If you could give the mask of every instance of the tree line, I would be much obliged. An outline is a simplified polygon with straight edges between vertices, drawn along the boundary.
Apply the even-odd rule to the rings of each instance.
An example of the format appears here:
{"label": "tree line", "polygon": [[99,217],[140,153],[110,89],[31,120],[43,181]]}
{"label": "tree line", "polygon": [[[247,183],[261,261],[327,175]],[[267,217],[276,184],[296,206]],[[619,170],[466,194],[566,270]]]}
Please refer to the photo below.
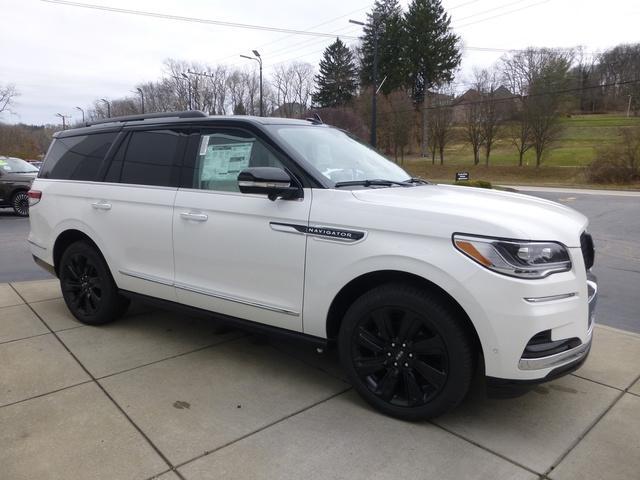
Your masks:
{"label": "tree line", "polygon": [[[264,82],[263,105],[265,114],[286,117],[305,117],[316,110],[326,122],[348,130],[366,140],[371,130],[371,99],[375,82],[378,101],[377,130],[378,148],[402,161],[406,153],[418,153],[434,162],[444,163],[447,147],[454,142],[464,142],[470,147],[472,163],[489,165],[497,139],[506,139],[513,147],[517,164],[521,166],[527,152],[533,152],[538,167],[561,134],[563,116],[574,112],[591,113],[628,110],[636,116],[640,111],[640,45],[619,45],[594,56],[580,48],[568,49],[532,48],[507,52],[491,67],[476,70],[466,82],[460,80],[462,41],[451,29],[451,19],[439,0],[411,0],[404,10],[398,0],[376,0],[367,16],[360,41],[352,48],[338,38],[326,48],[316,71],[312,64],[296,61],[274,65]],[[198,109],[213,115],[258,115],[260,111],[259,78],[257,69],[203,64],[168,58],[161,78],[137,85],[130,95],[106,101],[98,98],[86,111],[86,120],[139,113]],[[0,90],[0,108],[4,99],[9,105],[17,92],[13,86],[8,103]],[[374,83],[374,61],[377,49],[377,79]]]}

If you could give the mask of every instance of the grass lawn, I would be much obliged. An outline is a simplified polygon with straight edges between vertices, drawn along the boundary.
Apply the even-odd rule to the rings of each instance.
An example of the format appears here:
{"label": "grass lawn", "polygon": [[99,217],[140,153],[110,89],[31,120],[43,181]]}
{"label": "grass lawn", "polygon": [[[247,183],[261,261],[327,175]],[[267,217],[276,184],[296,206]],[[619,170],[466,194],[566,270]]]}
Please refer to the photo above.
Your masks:
{"label": "grass lawn", "polygon": [[521,168],[517,166],[518,160],[517,153],[509,139],[500,136],[493,146],[488,168],[484,166],[484,158],[480,157],[482,165],[474,166],[471,148],[464,140],[463,128],[457,127],[453,137],[456,138],[445,151],[445,162],[443,166],[439,166],[439,158],[436,158],[436,165],[431,165],[431,159],[424,160],[418,154],[406,155],[403,166],[413,174],[440,181],[453,181],[456,171],[469,171],[472,179],[504,183],[560,185],[586,185],[584,170],[596,157],[598,147],[619,143],[620,128],[640,125],[640,117],[631,117],[609,114],[577,115],[561,119],[564,129],[560,138],[544,157],[542,168],[535,169],[535,154],[531,151],[527,152],[524,159],[525,166]]}

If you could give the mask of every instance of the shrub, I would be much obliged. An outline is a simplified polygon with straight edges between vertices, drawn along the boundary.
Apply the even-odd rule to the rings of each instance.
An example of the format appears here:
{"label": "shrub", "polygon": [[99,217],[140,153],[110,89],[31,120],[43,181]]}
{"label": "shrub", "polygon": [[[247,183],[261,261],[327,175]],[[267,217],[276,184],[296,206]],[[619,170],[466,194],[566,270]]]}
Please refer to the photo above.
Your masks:
{"label": "shrub", "polygon": [[491,189],[493,188],[492,184],[488,181],[482,180],[471,180],[467,181],[459,181],[454,184],[457,185],[473,187],[480,188]]}
{"label": "shrub", "polygon": [[586,176],[589,182],[596,183],[628,183],[640,180],[640,127],[621,129],[622,143],[608,148],[603,148],[598,151],[596,159],[586,168]]}

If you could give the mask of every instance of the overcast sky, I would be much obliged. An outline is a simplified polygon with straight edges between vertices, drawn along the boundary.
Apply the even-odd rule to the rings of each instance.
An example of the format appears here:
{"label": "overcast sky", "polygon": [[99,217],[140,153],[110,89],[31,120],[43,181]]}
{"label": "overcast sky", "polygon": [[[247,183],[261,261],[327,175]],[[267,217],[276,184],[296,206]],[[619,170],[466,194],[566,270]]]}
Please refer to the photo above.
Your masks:
{"label": "overcast sky", "polygon": [[[21,94],[13,108],[15,114],[3,114],[2,122],[57,123],[56,113],[71,115],[76,119],[80,115],[75,106],[88,107],[97,98],[115,98],[129,95],[137,83],[157,79],[163,75],[163,61],[168,57],[211,64],[223,63],[251,68],[253,63],[238,56],[257,48],[263,56],[266,76],[274,64],[296,60],[317,64],[324,49],[333,39],[209,25],[123,14],[49,3],[38,0],[0,0],[0,84],[14,83]],[[452,17],[454,29],[462,37],[465,47],[462,70],[456,81],[467,81],[474,66],[488,66],[500,57],[501,52],[473,50],[477,48],[517,49],[529,46],[566,47],[581,45],[589,52],[597,52],[619,43],[639,42],[640,1],[634,0],[443,0]],[[77,0],[83,3],[224,21],[352,36],[360,34],[360,27],[348,23],[349,18],[364,19],[373,2],[363,0]]]}

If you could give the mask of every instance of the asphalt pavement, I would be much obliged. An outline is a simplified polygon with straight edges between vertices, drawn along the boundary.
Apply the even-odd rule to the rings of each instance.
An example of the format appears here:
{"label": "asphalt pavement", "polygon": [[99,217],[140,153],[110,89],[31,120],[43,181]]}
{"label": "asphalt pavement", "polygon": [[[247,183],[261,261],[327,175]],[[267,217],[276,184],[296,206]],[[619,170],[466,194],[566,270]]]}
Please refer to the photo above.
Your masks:
{"label": "asphalt pavement", "polygon": [[[593,236],[596,248],[596,259],[593,271],[598,276],[599,296],[597,311],[597,322],[629,331],[640,332],[640,194],[631,192],[581,190],[534,187],[514,187],[524,193],[556,201],[580,211],[590,219],[590,232]],[[14,216],[11,210],[0,208],[0,282],[9,282],[52,278],[49,274],[34,264],[26,242],[29,229],[28,219]]]}

